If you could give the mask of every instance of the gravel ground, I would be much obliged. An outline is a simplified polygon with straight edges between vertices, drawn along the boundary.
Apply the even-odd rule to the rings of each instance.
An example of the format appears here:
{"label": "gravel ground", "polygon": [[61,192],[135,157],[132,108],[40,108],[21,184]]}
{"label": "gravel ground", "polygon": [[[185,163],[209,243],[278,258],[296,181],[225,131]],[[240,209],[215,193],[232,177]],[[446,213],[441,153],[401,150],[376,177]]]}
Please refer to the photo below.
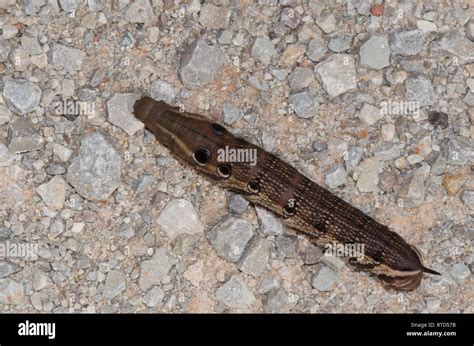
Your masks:
{"label": "gravel ground", "polygon": [[[386,1],[383,7],[369,0],[303,2],[295,0],[217,0],[205,3],[189,0],[178,5],[170,0],[57,0],[0,0],[0,269],[0,311],[9,312],[474,312],[472,239],[473,235],[474,183],[472,177],[474,125],[474,15],[468,1],[443,2]],[[178,162],[130,113],[135,100],[145,93],[226,124],[229,129],[285,159],[306,175],[391,228],[420,250],[427,266],[444,274],[427,277],[418,289],[409,293],[388,290],[369,274],[355,271],[339,258],[323,256],[322,251],[284,227],[272,214],[248,204],[242,197],[223,190]]]}

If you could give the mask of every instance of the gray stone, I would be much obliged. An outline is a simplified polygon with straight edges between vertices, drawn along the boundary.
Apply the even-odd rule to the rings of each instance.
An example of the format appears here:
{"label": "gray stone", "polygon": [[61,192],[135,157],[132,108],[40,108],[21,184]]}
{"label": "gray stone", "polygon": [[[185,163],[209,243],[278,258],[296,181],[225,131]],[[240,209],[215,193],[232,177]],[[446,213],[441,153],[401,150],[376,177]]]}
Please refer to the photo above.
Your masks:
{"label": "gray stone", "polygon": [[348,174],[352,174],[357,166],[359,165],[362,159],[363,155],[363,150],[361,147],[353,146],[355,147],[350,147],[345,155],[344,154],[344,159],[346,170]]}
{"label": "gray stone", "polygon": [[379,181],[379,176],[380,162],[376,160],[370,159],[364,159],[361,165],[357,167],[354,171],[353,177],[357,176],[357,188],[362,192],[372,192],[377,191],[377,185]]}
{"label": "gray stone", "polygon": [[141,270],[140,276],[138,282],[139,286],[142,291],[147,291],[152,287],[161,283],[161,282],[168,274],[173,265],[176,264],[176,260],[168,254],[166,248],[160,246],[155,252],[151,259],[141,262],[140,266]]}
{"label": "gray stone", "polygon": [[466,24],[465,29],[466,37],[470,39],[472,41],[474,41],[474,19],[472,19]]}
{"label": "gray stone", "polygon": [[460,284],[462,284],[471,276],[471,272],[468,266],[467,266],[463,263],[458,263],[454,265],[453,266],[450,271],[450,275]]}
{"label": "gray stone", "polygon": [[156,220],[156,222],[160,227],[168,236],[172,240],[176,239],[179,235],[186,234],[199,234],[204,232],[204,228],[192,203],[184,199],[172,199],[167,205]]}
{"label": "gray stone", "polygon": [[187,88],[196,89],[203,87],[203,86],[212,82],[216,79],[221,68],[224,62],[224,56],[222,52],[219,48],[207,45],[202,39],[196,39],[185,51],[182,56],[179,73],[183,83]]}
{"label": "gray stone", "polygon": [[336,281],[338,276],[336,272],[329,268],[324,266],[319,271],[313,278],[312,281],[312,286],[316,289],[323,292],[332,290],[333,286]]}
{"label": "gray stone", "polygon": [[318,16],[316,20],[316,24],[326,33],[330,33],[336,30],[337,28],[337,20],[334,14],[330,11],[327,10],[322,12],[320,16]]}
{"label": "gray stone", "polygon": [[107,275],[107,276],[103,290],[103,296],[109,299],[113,299],[125,290],[126,286],[125,275],[122,271],[118,270],[111,270]]}
{"label": "gray stone", "polygon": [[326,172],[325,177],[325,183],[327,187],[331,188],[335,188],[342,185],[346,183],[347,176],[347,172],[341,164],[337,164],[332,167]]}
{"label": "gray stone", "polygon": [[57,43],[53,45],[51,53],[51,63],[57,68],[61,69],[65,72],[69,72],[81,70],[84,59],[85,61],[86,54],[82,51],[78,49],[65,46]]}
{"label": "gray stone", "polygon": [[419,53],[423,47],[424,41],[424,34],[422,30],[418,29],[412,29],[414,30],[403,31],[391,33],[389,41],[391,50],[395,54],[406,56],[410,56],[415,55]]}
{"label": "gray stone", "polygon": [[251,275],[257,278],[265,269],[269,258],[270,244],[265,238],[257,237],[251,241],[248,247],[244,254],[240,260],[239,265],[239,269],[243,272]]}
{"label": "gray stone", "polygon": [[343,33],[335,36],[330,39],[328,44],[328,48],[332,51],[336,53],[341,53],[351,48],[352,40],[353,36],[349,33]]}
{"label": "gray stone", "polygon": [[246,284],[240,275],[233,275],[225,284],[217,289],[215,295],[217,300],[231,308],[239,308],[246,307],[255,303],[256,299],[252,292],[248,288]]}
{"label": "gray stone", "polygon": [[66,171],[64,167],[60,164],[54,163],[46,168],[46,172],[50,175],[61,175],[65,173]]}
{"label": "gray stone", "polygon": [[280,282],[275,276],[271,275],[266,277],[265,277],[260,284],[258,288],[258,293],[261,294],[266,294],[270,292],[278,290],[280,287]]}
{"label": "gray stone", "polygon": [[22,2],[22,9],[25,14],[29,16],[31,16],[37,14],[46,3],[46,0],[25,0],[23,1]]}
{"label": "gray stone", "polygon": [[290,107],[292,107],[297,116],[304,118],[310,118],[314,117],[319,109],[319,104],[311,93],[306,91],[303,91],[289,96],[288,100]]}
{"label": "gray stone", "polygon": [[223,120],[225,124],[230,125],[236,122],[238,119],[241,113],[240,109],[228,102],[227,102],[223,104]]}
{"label": "gray stone", "polygon": [[38,105],[41,98],[42,92],[40,88],[34,83],[26,80],[16,79],[6,79],[5,82],[3,92],[3,97],[10,109],[16,113],[22,115],[34,111]]}
{"label": "gray stone", "polygon": [[383,115],[380,109],[370,104],[364,103],[364,104],[359,114],[359,118],[364,121],[367,125],[371,126],[375,124],[382,118],[383,118]]}
{"label": "gray stone", "polygon": [[146,191],[155,181],[155,179],[153,175],[149,175],[145,174],[140,177],[137,181],[135,185],[134,190],[136,195],[139,195]]}
{"label": "gray stone", "polygon": [[245,198],[238,194],[234,194],[231,199],[229,205],[229,211],[235,214],[243,214],[249,205],[249,203]]}
{"label": "gray stone", "polygon": [[0,279],[1,279],[5,278],[14,273],[19,272],[22,268],[18,265],[4,260],[0,260]]}
{"label": "gray stone", "polygon": [[11,305],[18,305],[22,304],[24,297],[24,286],[20,283],[9,278],[0,279],[0,304]]}
{"label": "gray stone", "polygon": [[66,194],[66,187],[67,185],[63,178],[57,175],[56,174],[49,182],[39,185],[36,190],[43,200],[47,206],[59,210],[63,208]]}
{"label": "gray stone", "polygon": [[371,37],[361,45],[359,52],[360,56],[360,61],[363,66],[368,67],[374,69],[382,69],[390,64],[390,47],[387,38],[379,35],[373,35],[369,36]]}
{"label": "gray stone", "polygon": [[135,232],[131,224],[122,224],[118,231],[118,235],[123,238],[128,239],[132,238],[134,236]]}
{"label": "gray stone", "polygon": [[6,105],[0,104],[0,126],[6,124],[8,124],[12,119],[13,121],[13,114],[8,108]]}
{"label": "gray stone", "polygon": [[26,50],[30,55],[37,55],[42,53],[42,49],[41,46],[38,41],[36,35],[30,35],[26,33],[22,35],[21,40],[21,44],[22,48]]}
{"label": "gray stone", "polygon": [[327,44],[325,40],[321,37],[319,36],[313,39],[312,39],[308,45],[307,51],[306,53],[310,60],[314,62],[318,62],[322,60],[325,56],[328,51]]}
{"label": "gray stone", "polygon": [[89,101],[94,101],[96,98],[96,91],[88,88],[83,88],[78,91],[78,96],[79,100],[84,102]]}
{"label": "gray stone", "polygon": [[12,50],[9,56],[9,59],[12,64],[12,66],[15,71],[19,71],[21,72],[26,71],[30,63],[30,57],[27,51],[22,48],[18,48]]}
{"label": "gray stone", "polygon": [[316,152],[320,152],[327,149],[328,147],[326,142],[321,141],[317,141],[313,143],[312,147]]}
{"label": "gray stone", "polygon": [[468,92],[464,98],[463,97],[463,102],[470,106],[470,107],[474,107],[474,93],[473,93],[470,91],[468,91]]}
{"label": "gray stone", "polygon": [[76,11],[78,4],[79,6],[80,0],[59,0],[59,3],[62,9],[66,12],[72,12]]}
{"label": "gray stone", "polygon": [[149,307],[154,307],[156,306],[163,301],[165,294],[163,290],[159,287],[155,286],[147,292],[143,298],[143,302]]}
{"label": "gray stone", "polygon": [[435,92],[430,79],[428,79],[422,76],[418,76],[416,77],[410,77],[405,80],[406,94],[408,101],[416,103],[419,107],[421,107],[434,104],[436,96]]}
{"label": "gray stone", "polygon": [[28,118],[24,117],[17,117],[10,125],[8,132],[7,143],[8,148],[11,153],[19,153],[42,149],[44,142],[42,137],[37,132],[33,127]]}
{"label": "gray stone", "polygon": [[314,74],[311,68],[297,67],[296,67],[290,75],[289,78],[289,82],[291,89],[297,91],[308,87],[313,83],[314,79]]}
{"label": "gray stone", "polygon": [[4,62],[7,61],[9,55],[11,50],[11,42],[10,40],[6,40],[4,37],[0,36],[0,62]]}
{"label": "gray stone", "polygon": [[277,237],[276,241],[277,253],[279,257],[284,258],[294,258],[297,256],[298,244],[298,238],[294,236],[289,236],[281,235]]}
{"label": "gray stone", "polygon": [[66,177],[67,180],[81,196],[89,200],[106,200],[115,190],[120,185],[121,167],[121,157],[110,140],[100,133],[96,132],[86,136],[82,141],[78,155],[73,158],[68,170]]}
{"label": "gray stone", "polygon": [[444,35],[440,42],[440,47],[447,52],[454,55],[458,58],[458,63],[462,65],[474,62],[474,43],[466,38],[459,32],[455,31],[456,32],[449,32]]}
{"label": "gray stone", "polygon": [[227,29],[220,31],[220,33],[218,39],[218,43],[227,45],[231,43],[232,41],[233,34],[231,30]]}
{"label": "gray stone", "polygon": [[89,11],[93,12],[97,12],[103,10],[104,7],[102,3],[100,2],[103,0],[87,0]]}
{"label": "gray stone", "polygon": [[6,145],[1,142],[0,143],[0,167],[4,167],[9,166],[13,163],[15,159],[15,155],[12,154],[8,149]]}
{"label": "gray stone", "polygon": [[144,127],[144,124],[133,116],[133,108],[135,103],[140,97],[140,95],[135,93],[126,93],[124,94],[117,94],[113,96],[107,101],[108,121],[117,126],[123,129],[128,135],[132,136],[136,132],[140,130]]}
{"label": "gray stone", "polygon": [[65,228],[64,224],[62,220],[56,220],[51,226],[49,232],[49,236],[53,238],[56,238],[64,232]]}
{"label": "gray stone", "polygon": [[293,295],[289,296],[284,289],[278,289],[274,294],[270,296],[264,308],[265,313],[289,313],[296,304],[296,300]]}
{"label": "gray stone", "polygon": [[154,20],[155,18],[154,12],[152,7],[150,4],[149,0],[136,0],[129,5],[125,13],[125,19],[130,22],[135,23],[148,23]]}
{"label": "gray stone", "polygon": [[7,39],[11,39],[15,37],[18,33],[18,29],[16,26],[12,25],[5,24],[4,26],[3,24],[3,35],[2,33],[3,38]]}
{"label": "gray stone", "polygon": [[233,45],[234,45],[238,47],[242,46],[245,42],[245,34],[242,32],[238,32],[232,40]]}
{"label": "gray stone", "polygon": [[202,6],[200,13],[199,21],[203,27],[211,29],[222,29],[228,27],[231,13],[230,8],[217,6],[207,3]]}
{"label": "gray stone", "polygon": [[310,265],[319,263],[324,254],[322,250],[318,247],[312,244],[309,244],[305,250],[303,260],[305,264],[309,264]]}
{"label": "gray stone", "polygon": [[273,43],[266,37],[257,37],[252,47],[251,52],[252,56],[257,60],[261,62],[266,65],[268,65],[273,57],[274,57],[276,53],[276,49],[274,47]]}
{"label": "gray stone", "polygon": [[33,268],[32,271],[32,279],[33,289],[37,291],[39,291],[52,285],[54,283],[53,282],[46,272],[38,268]]}
{"label": "gray stone", "polygon": [[233,217],[228,217],[213,227],[207,234],[209,241],[219,256],[231,262],[237,262],[241,257],[247,244],[253,235],[253,232],[250,224],[245,220]]}
{"label": "gray stone", "polygon": [[474,159],[474,145],[473,141],[461,136],[450,138],[446,146],[446,151],[447,163],[451,165],[459,165],[463,166],[470,162]]}
{"label": "gray stone", "polygon": [[2,225],[0,225],[0,241],[2,241],[9,240],[12,232],[11,231],[11,230],[7,228]]}
{"label": "gray stone", "polygon": [[283,233],[283,226],[280,220],[274,216],[271,212],[263,208],[255,207],[255,208],[259,222],[260,229],[263,234],[268,235],[279,235]]}
{"label": "gray stone", "polygon": [[170,104],[172,104],[175,102],[177,91],[175,87],[170,83],[166,81],[161,80],[157,80],[152,83],[150,90],[150,95],[154,100],[158,101],[162,100]]}
{"label": "gray stone", "polygon": [[330,96],[335,97],[340,95],[352,89],[356,89],[357,87],[355,66],[354,59],[351,55],[339,54],[334,54],[329,58],[315,66],[315,72],[321,81],[324,88]]}
{"label": "gray stone", "polygon": [[56,143],[53,146],[53,153],[63,162],[67,162],[71,157],[73,153],[74,152],[70,149],[60,144]]}
{"label": "gray stone", "polygon": [[447,160],[445,156],[446,155],[440,154],[437,159],[436,159],[432,165],[431,173],[433,176],[437,176],[442,175],[446,170]]}
{"label": "gray stone", "polygon": [[326,252],[321,258],[321,262],[333,270],[337,272],[338,271],[344,266],[344,262],[338,257],[337,256],[333,256],[330,252]]}
{"label": "gray stone", "polygon": [[433,22],[424,20],[417,20],[416,25],[417,23],[417,28],[421,30],[426,34],[432,32],[434,32],[438,31],[438,27]]}
{"label": "gray stone", "polygon": [[466,205],[472,210],[474,210],[474,191],[472,190],[463,190],[460,195],[462,202]]}
{"label": "gray stone", "polygon": [[386,161],[393,160],[401,156],[401,150],[399,145],[390,143],[383,143],[379,145],[374,149],[374,157],[378,160],[382,161]]}
{"label": "gray stone", "polygon": [[422,166],[412,173],[412,175],[407,178],[398,194],[398,199],[397,203],[399,207],[406,208],[415,208],[419,206],[424,200],[425,194],[425,188],[424,183],[430,170],[430,166]]}
{"label": "gray stone", "polygon": [[340,138],[334,137],[328,140],[328,149],[331,155],[336,157],[339,158],[344,156],[347,151],[348,147],[348,145],[347,140],[344,140]]}
{"label": "gray stone", "polygon": [[281,11],[280,18],[280,22],[284,25],[292,29],[296,29],[298,26],[300,22],[300,20],[299,16],[293,8],[289,7],[283,7]]}

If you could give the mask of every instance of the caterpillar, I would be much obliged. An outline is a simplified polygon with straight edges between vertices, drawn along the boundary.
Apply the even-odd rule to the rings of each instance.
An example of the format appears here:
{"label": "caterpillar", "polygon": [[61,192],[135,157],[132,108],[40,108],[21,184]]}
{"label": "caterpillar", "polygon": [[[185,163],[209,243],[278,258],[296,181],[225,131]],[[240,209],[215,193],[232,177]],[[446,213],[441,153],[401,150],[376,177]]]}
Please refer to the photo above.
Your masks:
{"label": "caterpillar", "polygon": [[[407,243],[401,236],[349,204],[303,175],[295,168],[269,152],[241,138],[235,136],[224,127],[198,114],[183,112],[163,101],[156,101],[149,97],[143,97],[134,104],[134,116],[144,123],[145,127],[154,133],[159,142],[165,146],[179,159],[223,187],[243,195],[248,201],[271,211],[281,218],[286,226],[305,235],[313,244],[323,247],[330,243],[351,244],[358,243],[364,245],[364,256],[350,257],[348,263],[373,274],[386,285],[397,290],[414,290],[420,285],[424,273],[439,275],[441,274],[424,266],[419,251],[413,246]],[[255,162],[237,162],[223,159],[219,154],[223,149],[248,150],[255,152]]]}

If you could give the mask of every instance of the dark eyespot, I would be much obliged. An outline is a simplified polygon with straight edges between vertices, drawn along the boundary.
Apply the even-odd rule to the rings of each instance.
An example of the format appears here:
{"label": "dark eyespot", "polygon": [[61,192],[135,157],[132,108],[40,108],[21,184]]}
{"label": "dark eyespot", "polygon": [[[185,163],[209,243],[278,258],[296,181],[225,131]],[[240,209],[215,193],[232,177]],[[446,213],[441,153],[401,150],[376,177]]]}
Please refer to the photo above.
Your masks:
{"label": "dark eyespot", "polygon": [[381,263],[383,259],[383,255],[382,251],[378,250],[372,255],[372,259],[377,263]]}
{"label": "dark eyespot", "polygon": [[323,222],[319,222],[314,225],[314,226],[319,232],[323,232],[323,234],[326,230],[326,224]]}
{"label": "dark eyespot", "polygon": [[193,153],[193,158],[196,163],[202,166],[206,166],[210,161],[211,157],[211,154],[209,150],[205,148],[197,148]]}
{"label": "dark eyespot", "polygon": [[215,133],[219,135],[223,135],[226,131],[226,129],[224,127],[217,123],[213,123],[209,126],[211,126],[211,128],[214,132]]}
{"label": "dark eyespot", "polygon": [[255,194],[259,192],[260,190],[260,186],[258,182],[253,181],[253,182],[248,183],[248,188],[250,192]]}
{"label": "dark eyespot", "polygon": [[231,173],[231,166],[227,164],[222,164],[218,166],[217,167],[217,171],[220,176],[224,178],[226,178],[230,177]]}
{"label": "dark eyespot", "polygon": [[294,199],[290,199],[287,204],[283,207],[283,211],[285,215],[289,216],[293,216],[295,214],[296,210],[296,203]]}

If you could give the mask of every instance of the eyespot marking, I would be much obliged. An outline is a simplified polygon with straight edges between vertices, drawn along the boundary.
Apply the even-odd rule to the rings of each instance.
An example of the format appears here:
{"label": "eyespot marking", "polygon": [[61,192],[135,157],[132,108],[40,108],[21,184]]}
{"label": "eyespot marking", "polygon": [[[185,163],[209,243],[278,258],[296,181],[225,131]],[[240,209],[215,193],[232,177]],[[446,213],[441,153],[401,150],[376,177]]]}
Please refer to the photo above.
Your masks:
{"label": "eyespot marking", "polygon": [[222,135],[226,133],[226,129],[221,125],[217,123],[211,123],[211,125],[210,126],[214,133],[219,134],[217,135]]}
{"label": "eyespot marking", "polygon": [[251,181],[253,182],[248,183],[248,188],[251,193],[255,194],[260,192],[260,184],[257,182],[255,181]]}
{"label": "eyespot marking", "polygon": [[208,165],[211,159],[211,154],[209,150],[205,148],[201,147],[199,147],[194,151],[192,156],[194,160],[198,165],[203,166],[204,166]]}
{"label": "eyespot marking", "polygon": [[220,176],[224,178],[229,178],[231,174],[232,170],[230,165],[226,164],[222,164],[218,166],[217,167],[217,171]]}

